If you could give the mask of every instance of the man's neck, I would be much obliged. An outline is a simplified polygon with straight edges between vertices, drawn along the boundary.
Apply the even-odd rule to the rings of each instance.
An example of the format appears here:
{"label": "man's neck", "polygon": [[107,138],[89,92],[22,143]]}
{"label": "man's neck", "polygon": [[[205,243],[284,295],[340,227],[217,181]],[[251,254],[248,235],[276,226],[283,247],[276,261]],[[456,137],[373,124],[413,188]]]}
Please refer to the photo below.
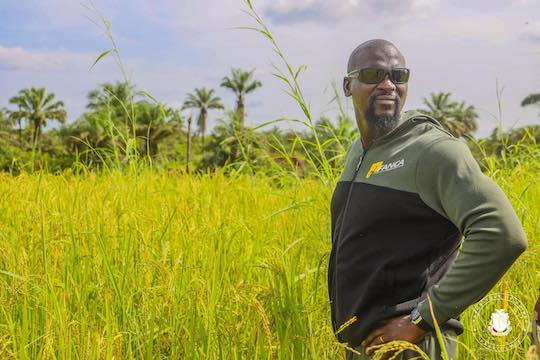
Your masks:
{"label": "man's neck", "polygon": [[396,128],[401,125],[402,121],[402,115],[401,113],[399,119],[397,123],[393,128],[387,129],[379,129],[372,126],[364,119],[363,123],[365,125],[361,130],[360,128],[362,146],[364,150],[368,149],[374,141],[392,131]]}
{"label": "man's neck", "polygon": [[369,127],[363,131],[361,131],[361,139],[364,150],[366,150],[371,146],[374,141],[392,131],[395,127],[391,129],[387,129],[383,131],[377,130],[379,129],[369,128]]}

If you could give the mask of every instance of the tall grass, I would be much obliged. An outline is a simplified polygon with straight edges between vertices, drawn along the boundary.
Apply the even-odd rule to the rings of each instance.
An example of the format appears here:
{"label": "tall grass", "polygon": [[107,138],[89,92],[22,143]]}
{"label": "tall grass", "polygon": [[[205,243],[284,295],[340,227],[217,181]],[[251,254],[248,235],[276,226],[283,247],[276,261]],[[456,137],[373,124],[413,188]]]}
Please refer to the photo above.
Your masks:
{"label": "tall grass", "polygon": [[[113,145],[106,148],[94,148],[89,143],[85,143],[88,147],[87,152],[95,154],[100,161],[100,165],[107,170],[129,169],[131,171],[138,171],[142,168],[154,166],[150,155],[142,157],[137,145],[142,141],[149,145],[149,136],[137,136],[137,115],[136,98],[139,97],[159,106],[161,116],[166,117],[165,106],[145,90],[135,91],[122,58],[120,50],[114,36],[111,21],[96,6],[92,0],[81,4],[88,10],[89,16],[86,17],[100,29],[109,41],[111,47],[98,55],[89,70],[91,70],[107,57],[112,57],[120,72],[122,81],[127,87],[127,100],[120,99],[112,92],[105,88],[101,89],[106,93],[108,102],[105,108],[105,114],[102,120],[112,141]],[[118,114],[113,114],[119,104],[121,108],[124,122],[121,126],[114,121]],[[88,166],[77,160],[76,167],[83,168]]]}
{"label": "tall grass", "polygon": [[[315,125],[315,120],[309,105],[304,96],[299,80],[301,73],[307,69],[306,65],[295,66],[291,64],[280,47],[277,40],[274,36],[257,11],[252,0],[242,0],[246,8],[246,12],[255,22],[254,26],[237,27],[243,29],[254,31],[262,35],[270,44],[279,61],[277,64],[273,64],[274,71],[272,75],[281,81],[284,86],[283,91],[289,95],[299,107],[303,115],[302,119],[282,118],[276,119],[265,123],[257,127],[258,128],[280,122],[286,122],[299,123],[309,130],[313,136],[313,140],[308,140],[299,136],[296,137],[293,146],[297,145],[301,150],[302,155],[309,167],[309,172],[324,181],[334,181],[338,176],[337,167],[332,165],[332,159],[327,156],[327,149],[333,146],[336,142],[341,144],[342,139],[336,136],[332,137],[326,141],[322,141]],[[278,146],[273,148],[280,152],[292,166],[291,155],[284,152],[285,147],[277,140]],[[343,110],[338,96],[336,100],[339,106],[340,110]],[[340,159],[345,155],[342,153],[334,156]],[[345,139],[349,142],[353,139]]]}
{"label": "tall grass", "polygon": [[[44,173],[18,176],[1,175],[0,183],[0,358],[25,359],[126,359],[130,358],[215,359],[333,359],[343,356],[343,348],[336,343],[330,324],[326,282],[326,265],[329,248],[329,203],[332,187],[317,180],[291,178],[277,187],[271,178],[239,175],[171,176],[148,170],[135,175],[115,171],[105,174],[55,176]],[[524,164],[510,171],[499,171],[497,180],[509,196],[525,227],[530,247],[493,291],[503,291],[502,283],[531,310],[536,298],[540,272],[539,256],[540,210],[537,201],[540,195],[540,185],[537,181],[538,162],[535,167]],[[482,350],[469,329],[475,321],[467,310],[463,318],[467,331],[458,339],[474,352]],[[529,344],[524,343],[517,349],[493,358],[505,360],[522,358]]]}
{"label": "tall grass", "polygon": [[134,178],[118,172],[103,176],[74,176],[28,175],[17,178],[3,176],[0,182],[2,197],[0,208],[4,215],[1,220],[0,291],[2,358],[133,358],[302,358],[331,357],[337,349],[323,345],[329,337],[324,286],[324,265],[328,221],[321,216],[328,200],[328,191],[321,192],[318,182],[298,182],[286,191],[276,190],[269,181],[248,177],[230,178],[222,175],[172,178],[149,171]]}

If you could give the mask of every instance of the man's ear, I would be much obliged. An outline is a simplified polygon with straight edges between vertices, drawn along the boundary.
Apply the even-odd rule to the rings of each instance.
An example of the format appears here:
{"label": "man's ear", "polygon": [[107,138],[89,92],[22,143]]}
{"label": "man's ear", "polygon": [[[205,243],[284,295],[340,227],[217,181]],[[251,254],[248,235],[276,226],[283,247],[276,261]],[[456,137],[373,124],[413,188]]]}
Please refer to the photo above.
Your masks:
{"label": "man's ear", "polygon": [[351,83],[351,78],[349,77],[344,77],[343,82],[343,88],[345,96],[348,97],[352,94],[350,89]]}

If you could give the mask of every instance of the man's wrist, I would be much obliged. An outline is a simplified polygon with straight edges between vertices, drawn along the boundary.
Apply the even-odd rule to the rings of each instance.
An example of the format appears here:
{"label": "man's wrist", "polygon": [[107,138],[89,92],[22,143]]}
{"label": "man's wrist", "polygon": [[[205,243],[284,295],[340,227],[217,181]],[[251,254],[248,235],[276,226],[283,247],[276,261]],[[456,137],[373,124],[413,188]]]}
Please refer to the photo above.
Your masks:
{"label": "man's wrist", "polygon": [[424,320],[417,308],[414,308],[411,312],[410,317],[411,315],[411,322],[418,327],[423,330],[427,332],[432,331],[434,330],[430,324]]}

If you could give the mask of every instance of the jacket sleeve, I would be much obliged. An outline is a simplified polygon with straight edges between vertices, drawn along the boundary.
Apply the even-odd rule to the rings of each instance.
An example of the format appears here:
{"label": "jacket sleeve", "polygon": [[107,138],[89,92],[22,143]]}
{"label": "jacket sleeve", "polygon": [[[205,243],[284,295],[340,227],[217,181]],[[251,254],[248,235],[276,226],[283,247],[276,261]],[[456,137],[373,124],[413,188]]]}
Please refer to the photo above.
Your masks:
{"label": "jacket sleeve", "polygon": [[[435,316],[439,324],[459,315],[468,307],[482,299],[496,284],[514,262],[527,248],[527,239],[517,215],[501,188],[491,179],[482,173],[466,144],[454,138],[448,138],[432,144],[419,158],[416,170],[416,187],[421,198],[426,204],[453,223],[460,231],[464,238],[456,259],[449,270],[438,283],[428,289],[428,295],[431,300]],[[430,313],[427,297],[417,307],[422,318],[433,328],[433,320]]]}

